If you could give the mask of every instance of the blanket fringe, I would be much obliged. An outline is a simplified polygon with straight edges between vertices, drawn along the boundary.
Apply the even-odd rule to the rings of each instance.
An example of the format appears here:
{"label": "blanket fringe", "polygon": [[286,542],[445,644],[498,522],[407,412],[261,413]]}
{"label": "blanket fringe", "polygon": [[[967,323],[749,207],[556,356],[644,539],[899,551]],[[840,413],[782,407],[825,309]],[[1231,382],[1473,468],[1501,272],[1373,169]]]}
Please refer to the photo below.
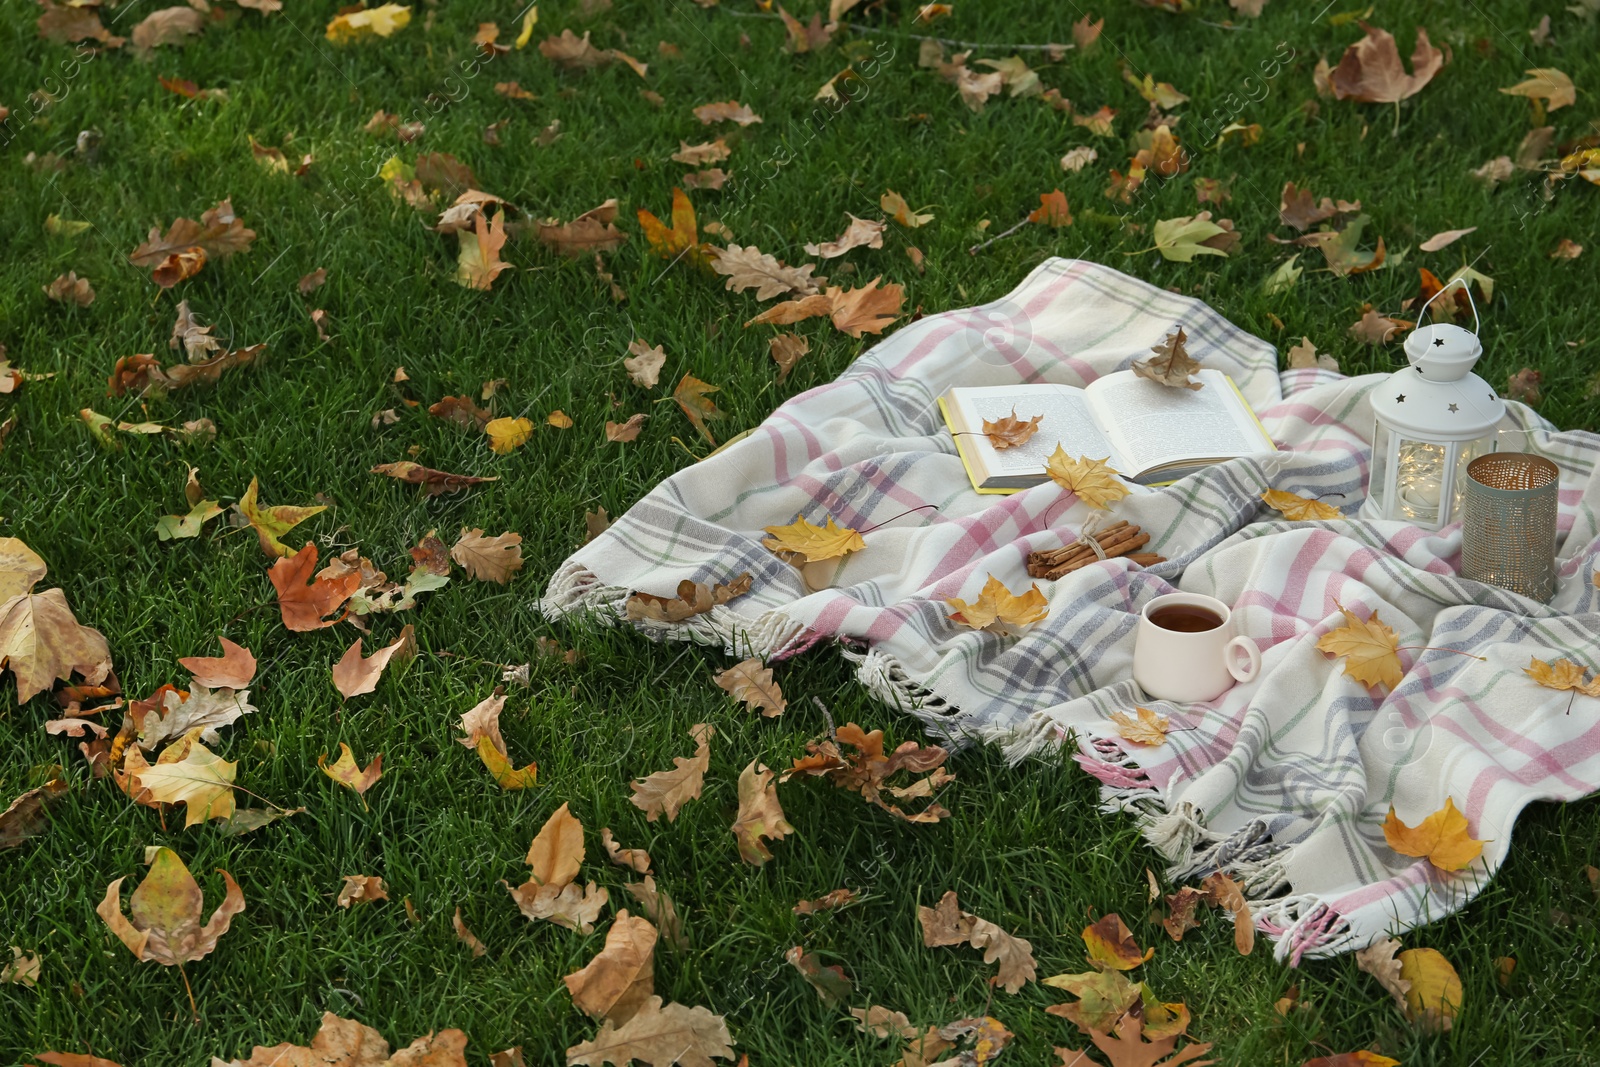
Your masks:
{"label": "blanket fringe", "polygon": [[606,626],[630,625],[655,641],[686,641],[719,647],[734,656],[767,658],[780,657],[805,644],[810,635],[805,626],[774,610],[752,618],[723,605],[679,623],[631,623],[627,621],[625,603],[632,590],[624,587],[604,585],[591,570],[569,561],[552,576],[544,596],[536,603],[536,610],[551,620],[584,613]]}
{"label": "blanket fringe", "polygon": [[961,749],[980,737],[974,718],[914,681],[897,658],[872,648],[861,650],[845,647],[842,651],[843,657],[856,665],[856,679],[877,698],[893,708],[912,715],[922,722],[929,732],[936,735],[953,748]]}

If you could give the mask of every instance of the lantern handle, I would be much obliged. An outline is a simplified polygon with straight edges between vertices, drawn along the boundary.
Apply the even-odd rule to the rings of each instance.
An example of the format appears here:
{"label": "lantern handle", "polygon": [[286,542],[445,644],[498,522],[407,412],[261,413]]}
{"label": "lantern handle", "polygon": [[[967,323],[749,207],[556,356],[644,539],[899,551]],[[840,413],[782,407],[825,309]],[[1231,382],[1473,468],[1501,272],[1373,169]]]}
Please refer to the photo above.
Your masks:
{"label": "lantern handle", "polygon": [[1459,276],[1452,279],[1444,285],[1431,297],[1427,300],[1419,313],[1419,322],[1424,320],[1429,306],[1436,299],[1453,286],[1460,284],[1468,298],[1474,317],[1474,335],[1478,336],[1481,331],[1481,322],[1468,283]]}

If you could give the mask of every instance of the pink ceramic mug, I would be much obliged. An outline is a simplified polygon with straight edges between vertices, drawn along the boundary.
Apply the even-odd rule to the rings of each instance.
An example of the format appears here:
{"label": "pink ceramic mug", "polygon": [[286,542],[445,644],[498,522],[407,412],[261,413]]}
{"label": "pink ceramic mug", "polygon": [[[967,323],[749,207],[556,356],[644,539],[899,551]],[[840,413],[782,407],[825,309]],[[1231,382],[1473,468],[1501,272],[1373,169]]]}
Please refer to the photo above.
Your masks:
{"label": "pink ceramic mug", "polygon": [[1218,599],[1200,594],[1174,593],[1156,597],[1144,606],[1137,628],[1133,670],[1135,682],[1152,698],[1184,702],[1208,701],[1224,693],[1233,683],[1254,680],[1261,667],[1261,655],[1253,640],[1232,635],[1230,607]]}

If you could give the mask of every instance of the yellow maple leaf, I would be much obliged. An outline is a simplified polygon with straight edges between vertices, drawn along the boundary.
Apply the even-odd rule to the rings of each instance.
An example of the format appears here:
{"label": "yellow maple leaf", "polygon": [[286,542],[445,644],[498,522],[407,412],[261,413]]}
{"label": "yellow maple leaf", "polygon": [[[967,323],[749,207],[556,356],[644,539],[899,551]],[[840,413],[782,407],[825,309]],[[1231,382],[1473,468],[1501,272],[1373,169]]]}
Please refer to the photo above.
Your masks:
{"label": "yellow maple leaf", "polygon": [[526,443],[531,437],[534,428],[530,419],[502,417],[488,421],[483,428],[488,437],[492,451],[498,454],[507,454]]}
{"label": "yellow maple leaf", "polygon": [[1137,718],[1121,711],[1113,712],[1111,716],[1113,722],[1117,725],[1119,733],[1123,738],[1138,744],[1156,746],[1164,743],[1169,723],[1167,718],[1159,716],[1148,708],[1136,707]]}
{"label": "yellow maple leaf", "polygon": [[672,192],[671,228],[649,211],[642,208],[637,210],[637,218],[653,253],[662,258],[674,260],[681,256],[702,264],[706,262],[705,246],[699,243],[697,219],[692,203],[682,189],[674,188]]}
{"label": "yellow maple leaf", "polygon": [[1266,505],[1282,513],[1286,519],[1293,521],[1340,519],[1344,517],[1337,508],[1317,500],[1280,490],[1268,490],[1262,494],[1261,498]]}
{"label": "yellow maple leaf", "polygon": [[763,539],[762,545],[777,553],[792,553],[800,555],[807,563],[842,557],[865,548],[863,537],[853,528],[837,526],[832,516],[828,516],[824,526],[818,526],[798,516],[794,523],[784,526],[768,526],[763,529],[770,536]]}
{"label": "yellow maple leaf", "polygon": [[258,502],[258,480],[254,477],[237,506],[241,513],[256,531],[262,548],[269,555],[281,557],[291,557],[296,553],[278,539],[301,522],[325,510],[327,505],[300,507],[279,505],[270,507],[261,506]]}
{"label": "yellow maple leaf", "polygon": [[1414,828],[1398,819],[1392,804],[1383,826],[1386,841],[1391,849],[1404,855],[1427,858],[1432,865],[1444,871],[1458,871],[1470,865],[1481,854],[1484,841],[1471,838],[1467,818],[1453,805],[1453,798],[1447,798],[1445,806],[1430,815]]}
{"label": "yellow maple leaf", "polygon": [[1398,638],[1395,632],[1380,620],[1376,610],[1365,621],[1341,605],[1339,609],[1346,620],[1346,625],[1324,634],[1316,645],[1319,650],[1332,655],[1345,657],[1344,668],[1346,674],[1369,687],[1380,685],[1393,689],[1403,678],[1403,669],[1397,652]]}
{"label": "yellow maple leaf", "polygon": [[389,37],[409,24],[411,10],[409,6],[388,3],[376,8],[348,11],[338,15],[326,26],[326,39],[336,44],[343,44],[373,36]]}
{"label": "yellow maple leaf", "polygon": [[955,598],[946,598],[946,603],[954,609],[950,619],[976,629],[988,628],[998,622],[1018,626],[1027,625],[1044,619],[1048,613],[1047,600],[1036,584],[1032,584],[1027,592],[1014,596],[997,577],[990,574],[977,600],[971,603]]}
{"label": "yellow maple leaf", "polygon": [[1097,509],[1105,509],[1110,503],[1129,495],[1130,491],[1109,466],[1106,459],[1095,460],[1082,455],[1076,460],[1069,457],[1060,443],[1047,461],[1045,471],[1057,485],[1073,493],[1086,504]]}
{"label": "yellow maple leaf", "polygon": [[1530,663],[1524,672],[1540,686],[1560,691],[1573,690],[1588,693],[1588,688],[1584,685],[1585,666],[1564,658],[1552,662],[1531,658]]}

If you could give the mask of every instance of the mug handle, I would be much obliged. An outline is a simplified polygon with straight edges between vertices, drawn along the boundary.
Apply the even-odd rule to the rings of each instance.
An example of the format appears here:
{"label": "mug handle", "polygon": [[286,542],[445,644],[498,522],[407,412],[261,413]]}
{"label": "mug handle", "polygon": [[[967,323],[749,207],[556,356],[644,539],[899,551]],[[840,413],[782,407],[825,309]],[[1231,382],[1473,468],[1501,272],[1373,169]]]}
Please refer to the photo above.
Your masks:
{"label": "mug handle", "polygon": [[[1251,639],[1244,637],[1235,637],[1224,646],[1223,653],[1225,664],[1229,672],[1236,681],[1242,683],[1252,681],[1259,673],[1262,661],[1258,647]],[[1244,651],[1247,662],[1243,667],[1238,662],[1238,657],[1233,653],[1236,648]]]}

